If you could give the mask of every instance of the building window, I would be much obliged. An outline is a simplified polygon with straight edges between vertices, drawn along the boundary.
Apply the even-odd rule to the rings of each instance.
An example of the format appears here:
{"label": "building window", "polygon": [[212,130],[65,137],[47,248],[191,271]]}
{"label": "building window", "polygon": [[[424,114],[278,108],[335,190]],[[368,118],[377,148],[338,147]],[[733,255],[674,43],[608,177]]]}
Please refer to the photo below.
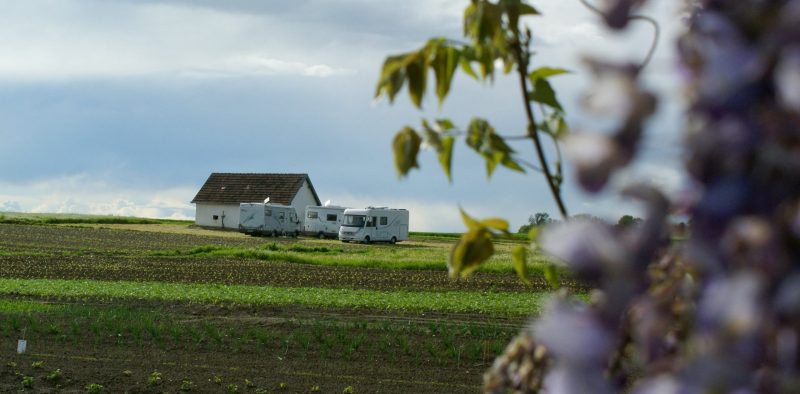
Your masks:
{"label": "building window", "polygon": [[380,225],[387,225],[388,223],[388,217],[380,217]]}
{"label": "building window", "polygon": [[282,223],[284,222],[285,216],[284,212],[279,212],[278,216],[278,220]]}
{"label": "building window", "polygon": [[337,220],[337,215],[335,214],[327,214],[327,221],[336,222]]}
{"label": "building window", "polygon": [[213,215],[212,218],[212,220],[218,220],[219,218],[219,216],[217,215]]}
{"label": "building window", "polygon": [[317,219],[318,217],[318,212],[314,212],[312,211],[307,213],[307,218],[310,219]]}

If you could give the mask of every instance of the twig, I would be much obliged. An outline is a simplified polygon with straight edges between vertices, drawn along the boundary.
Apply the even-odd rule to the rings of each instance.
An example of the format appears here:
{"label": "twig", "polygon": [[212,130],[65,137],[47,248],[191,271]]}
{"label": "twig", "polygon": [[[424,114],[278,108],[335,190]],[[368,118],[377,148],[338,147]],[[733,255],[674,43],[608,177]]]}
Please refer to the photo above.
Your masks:
{"label": "twig", "polygon": [[[649,49],[645,57],[639,66],[639,70],[646,67],[652,59],[657,48],[660,35],[660,27],[656,20],[646,15],[635,14],[637,15],[630,15],[627,20],[632,21],[636,20],[648,22],[654,27],[654,33],[653,40]],[[593,5],[586,0],[579,0],[587,9],[601,16],[604,16],[603,11]]]}

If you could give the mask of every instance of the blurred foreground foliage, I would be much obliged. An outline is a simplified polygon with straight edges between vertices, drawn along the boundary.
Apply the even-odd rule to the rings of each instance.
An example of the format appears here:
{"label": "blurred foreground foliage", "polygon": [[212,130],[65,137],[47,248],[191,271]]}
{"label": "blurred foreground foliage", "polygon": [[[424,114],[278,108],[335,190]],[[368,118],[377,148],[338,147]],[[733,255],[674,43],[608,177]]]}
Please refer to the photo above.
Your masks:
{"label": "blurred foreground foliage", "polygon": [[[581,102],[587,112],[615,120],[603,132],[569,131],[564,119],[564,111],[548,79],[567,70],[548,67],[532,68],[531,31],[521,23],[540,12],[520,0],[472,0],[464,12],[464,43],[436,37],[416,51],[386,58],[375,94],[393,100],[405,86],[415,106],[422,107],[429,71],[434,75],[436,96],[441,103],[449,93],[451,81],[457,69],[480,81],[492,81],[497,71],[518,74],[528,128],[522,136],[502,134],[487,119],[473,118],[464,130],[448,119],[424,120],[418,129],[407,125],[396,135],[393,146],[397,171],[402,177],[418,166],[417,158],[422,146],[434,150],[448,179],[453,179],[452,152],[456,138],[465,137],[467,145],[485,160],[488,177],[500,166],[519,172],[541,172],[564,221],[529,231],[530,247],[538,247],[565,263],[579,279],[594,285],[588,303],[563,291],[508,347],[485,375],[485,391],[495,393],[516,392],[591,393],[796,392],[800,384],[800,223],[800,136],[800,0],[769,0],[754,2],[691,0],[681,6],[687,29],[677,40],[681,65],[675,72],[685,81],[686,184],[682,193],[669,199],[652,185],[630,184],[619,191],[645,206],[643,219],[625,218],[616,225],[589,218],[570,218],[561,198],[562,172],[561,146],[580,186],[589,193],[603,191],[614,173],[630,164],[638,155],[646,121],[657,110],[658,98],[640,83],[641,74],[653,56],[661,29],[653,19],[637,13],[647,0],[580,1],[598,15],[608,29],[623,32],[631,22],[650,23],[654,29],[653,45],[640,63],[584,59],[593,79]],[[508,234],[508,223],[500,218],[476,219],[462,212],[467,229],[453,249],[448,263],[451,277],[467,276],[492,255],[493,240]],[[670,214],[675,211],[687,216],[692,226],[681,243],[672,244]],[[512,146],[514,141],[533,141],[538,165],[526,162]],[[527,280],[524,248],[511,253],[520,278]],[[542,148],[542,137],[554,142],[555,160],[548,159]],[[534,118],[534,105],[542,112]]]}

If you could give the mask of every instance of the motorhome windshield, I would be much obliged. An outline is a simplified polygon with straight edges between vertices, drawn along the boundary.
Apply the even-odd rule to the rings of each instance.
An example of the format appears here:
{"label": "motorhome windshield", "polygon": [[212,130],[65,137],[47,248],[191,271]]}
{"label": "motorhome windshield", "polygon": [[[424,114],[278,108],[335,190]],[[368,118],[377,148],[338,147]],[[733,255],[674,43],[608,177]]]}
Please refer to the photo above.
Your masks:
{"label": "motorhome windshield", "polygon": [[363,227],[365,223],[365,216],[363,215],[344,215],[343,226],[359,227]]}

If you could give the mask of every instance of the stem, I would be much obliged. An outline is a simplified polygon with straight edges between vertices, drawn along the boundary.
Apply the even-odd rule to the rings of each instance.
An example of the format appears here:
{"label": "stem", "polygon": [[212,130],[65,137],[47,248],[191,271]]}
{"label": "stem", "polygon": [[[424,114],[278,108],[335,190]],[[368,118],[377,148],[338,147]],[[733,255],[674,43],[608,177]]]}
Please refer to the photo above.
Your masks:
{"label": "stem", "polygon": [[528,122],[527,132],[529,137],[533,140],[540,166],[561,215],[565,221],[568,217],[568,213],[564,203],[560,194],[560,188],[556,184],[545,156],[536,126],[535,119],[528,96],[527,71],[528,66],[527,57],[523,56],[521,45],[517,45],[515,49],[516,50],[518,65],[517,69],[519,77],[523,102]]}

